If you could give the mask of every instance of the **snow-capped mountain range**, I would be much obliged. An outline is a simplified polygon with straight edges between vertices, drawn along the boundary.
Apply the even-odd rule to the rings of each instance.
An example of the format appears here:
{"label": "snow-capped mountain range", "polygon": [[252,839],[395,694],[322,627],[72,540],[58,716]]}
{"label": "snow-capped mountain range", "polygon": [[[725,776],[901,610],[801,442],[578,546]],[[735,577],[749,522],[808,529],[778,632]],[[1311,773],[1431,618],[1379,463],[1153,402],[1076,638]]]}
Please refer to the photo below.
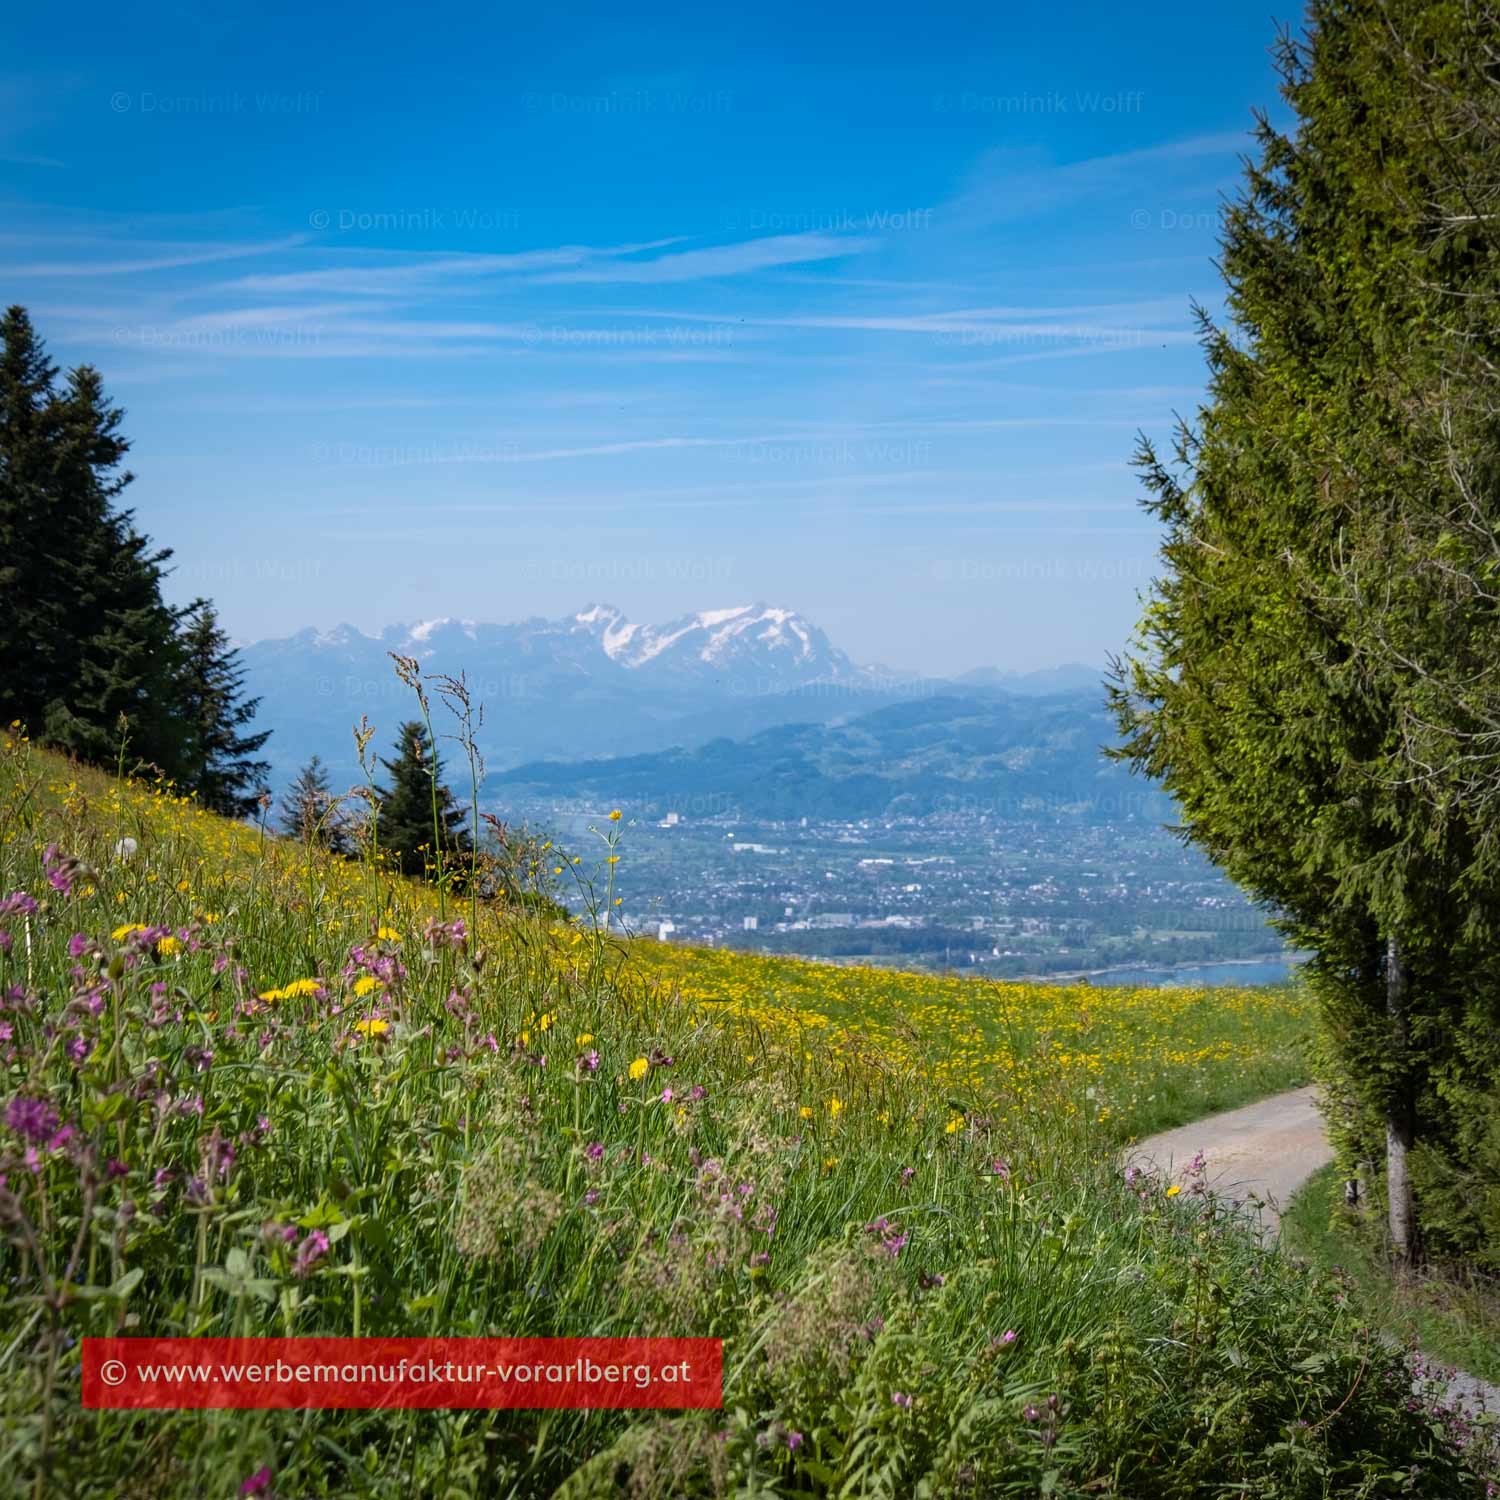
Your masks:
{"label": "snow-capped mountain range", "polygon": [[616,669],[654,677],[721,679],[746,672],[785,689],[815,681],[873,682],[890,680],[892,673],[858,667],[815,626],[794,611],[761,604],[702,611],[657,626],[630,620],[619,608],[596,603],[573,615],[557,620],[534,618],[507,624],[441,618],[411,625],[397,624],[372,637],[345,623],[327,632],[307,629],[285,639],[256,642],[244,651],[251,663],[315,656],[341,661],[396,652],[432,664],[435,671],[477,670],[503,659],[511,671],[573,674],[581,670],[610,677]]}
{"label": "snow-capped mountain range", "polygon": [[416,658],[430,674],[464,674],[474,697],[485,705],[483,749],[495,770],[537,759],[571,760],[642,753],[748,735],[787,722],[834,722],[925,691],[1055,692],[1097,683],[1098,674],[1080,666],[1053,670],[1044,682],[1013,674],[984,674],[984,685],[937,683],[857,664],[818,627],[792,609],[756,604],[704,610],[657,625],[635,621],[613,606],[597,603],[564,618],[498,623],[444,619],[393,625],[371,636],[346,623],[324,632],[313,628],[242,647],[248,693],[262,699],[256,726],[275,731],[266,751],[273,764],[273,786],[282,786],[315,751],[338,773],[353,771],[351,728],[365,713],[377,728],[376,745],[386,746],[417,705],[394,673],[390,653]]}

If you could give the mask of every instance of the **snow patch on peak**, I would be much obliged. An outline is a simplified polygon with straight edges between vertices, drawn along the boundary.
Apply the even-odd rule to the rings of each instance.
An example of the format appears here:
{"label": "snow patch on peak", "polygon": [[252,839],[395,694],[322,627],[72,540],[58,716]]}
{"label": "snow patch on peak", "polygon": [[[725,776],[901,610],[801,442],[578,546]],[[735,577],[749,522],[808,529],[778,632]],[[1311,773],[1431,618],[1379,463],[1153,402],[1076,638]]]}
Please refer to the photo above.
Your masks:
{"label": "snow patch on peak", "polygon": [[699,612],[695,618],[698,625],[708,629],[744,615],[751,611],[755,606],[740,606],[726,609]]}
{"label": "snow patch on peak", "polygon": [[421,622],[409,629],[408,636],[409,640],[425,644],[437,632],[453,626],[459,627],[467,638],[474,639],[476,636],[475,622],[471,620],[460,620],[449,617],[440,617],[429,621]]}
{"label": "snow patch on peak", "polygon": [[354,641],[370,639],[352,625],[344,621],[326,632],[309,631],[304,633],[311,636],[313,644],[317,646],[344,646]]}
{"label": "snow patch on peak", "polygon": [[616,607],[606,604],[592,604],[585,610],[574,616],[575,622],[586,625],[595,625],[603,623],[608,626],[623,620],[622,612]]}
{"label": "snow patch on peak", "polygon": [[615,659],[628,647],[630,642],[643,627],[634,622],[621,622],[617,624],[607,625],[602,636],[603,649],[608,657]]}

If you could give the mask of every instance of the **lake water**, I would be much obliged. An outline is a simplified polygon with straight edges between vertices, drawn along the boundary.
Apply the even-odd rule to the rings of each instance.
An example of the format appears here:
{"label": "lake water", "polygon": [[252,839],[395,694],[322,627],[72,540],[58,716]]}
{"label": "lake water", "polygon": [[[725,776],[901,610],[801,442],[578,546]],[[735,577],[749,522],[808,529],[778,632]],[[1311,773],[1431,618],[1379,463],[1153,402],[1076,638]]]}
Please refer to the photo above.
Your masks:
{"label": "lake water", "polygon": [[[1198,987],[1262,985],[1282,982],[1293,977],[1301,962],[1301,955],[1287,955],[1282,957],[1238,963],[1213,963],[1173,969],[1147,968],[1143,967],[1115,969],[1088,977],[1091,984],[1147,987],[1170,986]],[[1075,983],[1079,981],[1056,978],[1046,982]]]}

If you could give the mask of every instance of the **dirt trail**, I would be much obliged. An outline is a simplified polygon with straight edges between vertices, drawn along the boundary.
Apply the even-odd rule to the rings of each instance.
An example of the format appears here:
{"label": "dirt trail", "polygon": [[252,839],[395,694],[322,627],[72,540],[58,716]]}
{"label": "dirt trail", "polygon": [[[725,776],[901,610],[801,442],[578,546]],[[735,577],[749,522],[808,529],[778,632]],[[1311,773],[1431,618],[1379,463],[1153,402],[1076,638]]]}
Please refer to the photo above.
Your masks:
{"label": "dirt trail", "polygon": [[1307,1178],[1333,1158],[1315,1102],[1315,1089],[1309,1087],[1276,1096],[1147,1138],[1130,1155],[1140,1165],[1150,1165],[1178,1182],[1199,1150],[1206,1160],[1205,1181],[1218,1192],[1237,1201],[1263,1200],[1265,1225],[1272,1234],[1279,1225],[1280,1209]]}
{"label": "dirt trail", "polygon": [[[1129,1153],[1128,1160],[1157,1169],[1170,1180],[1181,1181],[1197,1152],[1204,1153],[1204,1180],[1218,1192],[1237,1201],[1260,1200],[1265,1233],[1274,1235],[1279,1227],[1280,1210],[1313,1172],[1333,1159],[1315,1101],[1315,1088],[1308,1087],[1268,1098],[1246,1107],[1217,1114],[1140,1141]],[[1500,1388],[1458,1371],[1448,1386],[1449,1396],[1500,1414]]]}

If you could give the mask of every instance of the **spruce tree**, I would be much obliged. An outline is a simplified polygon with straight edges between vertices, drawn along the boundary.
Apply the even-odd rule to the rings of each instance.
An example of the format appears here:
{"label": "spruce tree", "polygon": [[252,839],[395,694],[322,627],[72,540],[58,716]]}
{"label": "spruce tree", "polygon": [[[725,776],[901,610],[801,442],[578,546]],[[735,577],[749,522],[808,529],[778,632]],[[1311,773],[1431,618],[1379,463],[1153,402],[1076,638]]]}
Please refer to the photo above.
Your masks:
{"label": "spruce tree", "polygon": [[260,699],[243,699],[244,670],[226,634],[220,628],[213,606],[201,600],[194,607],[181,637],[183,663],[178,685],[190,729],[190,782],[203,806],[227,816],[242,817],[251,814],[263,796],[268,763],[254,758],[270,737],[270,731],[247,734],[240,732],[252,721]]}
{"label": "spruce tree", "polygon": [[[390,777],[390,788],[376,788],[379,805],[378,837],[380,845],[405,874],[429,878],[460,873],[460,856],[466,855],[470,846],[463,809],[457,806],[443,780],[442,765],[429,746],[425,726],[418,720],[401,725],[395,757],[381,762]],[[441,859],[434,852],[434,781],[436,785],[437,817]]]}
{"label": "spruce tree", "polygon": [[[1451,599],[1454,517],[1492,502],[1460,493],[1446,446],[1443,392],[1463,383],[1443,317],[1493,285],[1494,251],[1462,205],[1464,176],[1490,178],[1453,131],[1435,136],[1428,61],[1457,59],[1481,41],[1466,6],[1414,0],[1315,0],[1305,41],[1283,37],[1279,58],[1297,129],[1287,135],[1259,121],[1260,158],[1224,221],[1222,262],[1234,328],[1204,326],[1211,396],[1193,428],[1182,427],[1171,466],[1144,443],[1138,456],[1153,512],[1165,526],[1164,575],[1150,599],[1133,657],[1117,666],[1113,700],[1129,761],[1163,781],[1182,809],[1182,831],[1279,913],[1288,933],[1318,954],[1313,976],[1325,1003],[1325,1082],[1336,1099],[1334,1139],[1344,1163],[1385,1159],[1391,1238],[1402,1255],[1417,1250],[1412,1166],[1445,1150],[1454,1042],[1493,955],[1486,936],[1498,930],[1495,883],[1472,880],[1482,832],[1455,795],[1422,795],[1432,769],[1434,678],[1470,679],[1494,642],[1493,610],[1477,596],[1465,610]],[[1475,530],[1493,546],[1493,512]],[[1488,474],[1495,474],[1492,418]]]}
{"label": "spruce tree", "polygon": [[347,856],[353,852],[353,840],[332,794],[327,772],[319,756],[314,754],[282,798],[281,830],[285,836],[305,842],[314,842],[334,853]]}
{"label": "spruce tree", "polygon": [[120,715],[127,717],[132,755],[178,778],[188,769],[187,733],[174,683],[181,659],[176,634],[180,615],[162,600],[163,565],[171,555],[135,531],[131,512],[115,509],[115,502],[133,477],[119,468],[130,446],[119,431],[123,413],[107,401],[98,371],[83,365],[61,380],[23,308],[16,306],[0,317],[0,697],[8,718],[21,718],[39,737],[91,760],[108,761],[118,744]]}

